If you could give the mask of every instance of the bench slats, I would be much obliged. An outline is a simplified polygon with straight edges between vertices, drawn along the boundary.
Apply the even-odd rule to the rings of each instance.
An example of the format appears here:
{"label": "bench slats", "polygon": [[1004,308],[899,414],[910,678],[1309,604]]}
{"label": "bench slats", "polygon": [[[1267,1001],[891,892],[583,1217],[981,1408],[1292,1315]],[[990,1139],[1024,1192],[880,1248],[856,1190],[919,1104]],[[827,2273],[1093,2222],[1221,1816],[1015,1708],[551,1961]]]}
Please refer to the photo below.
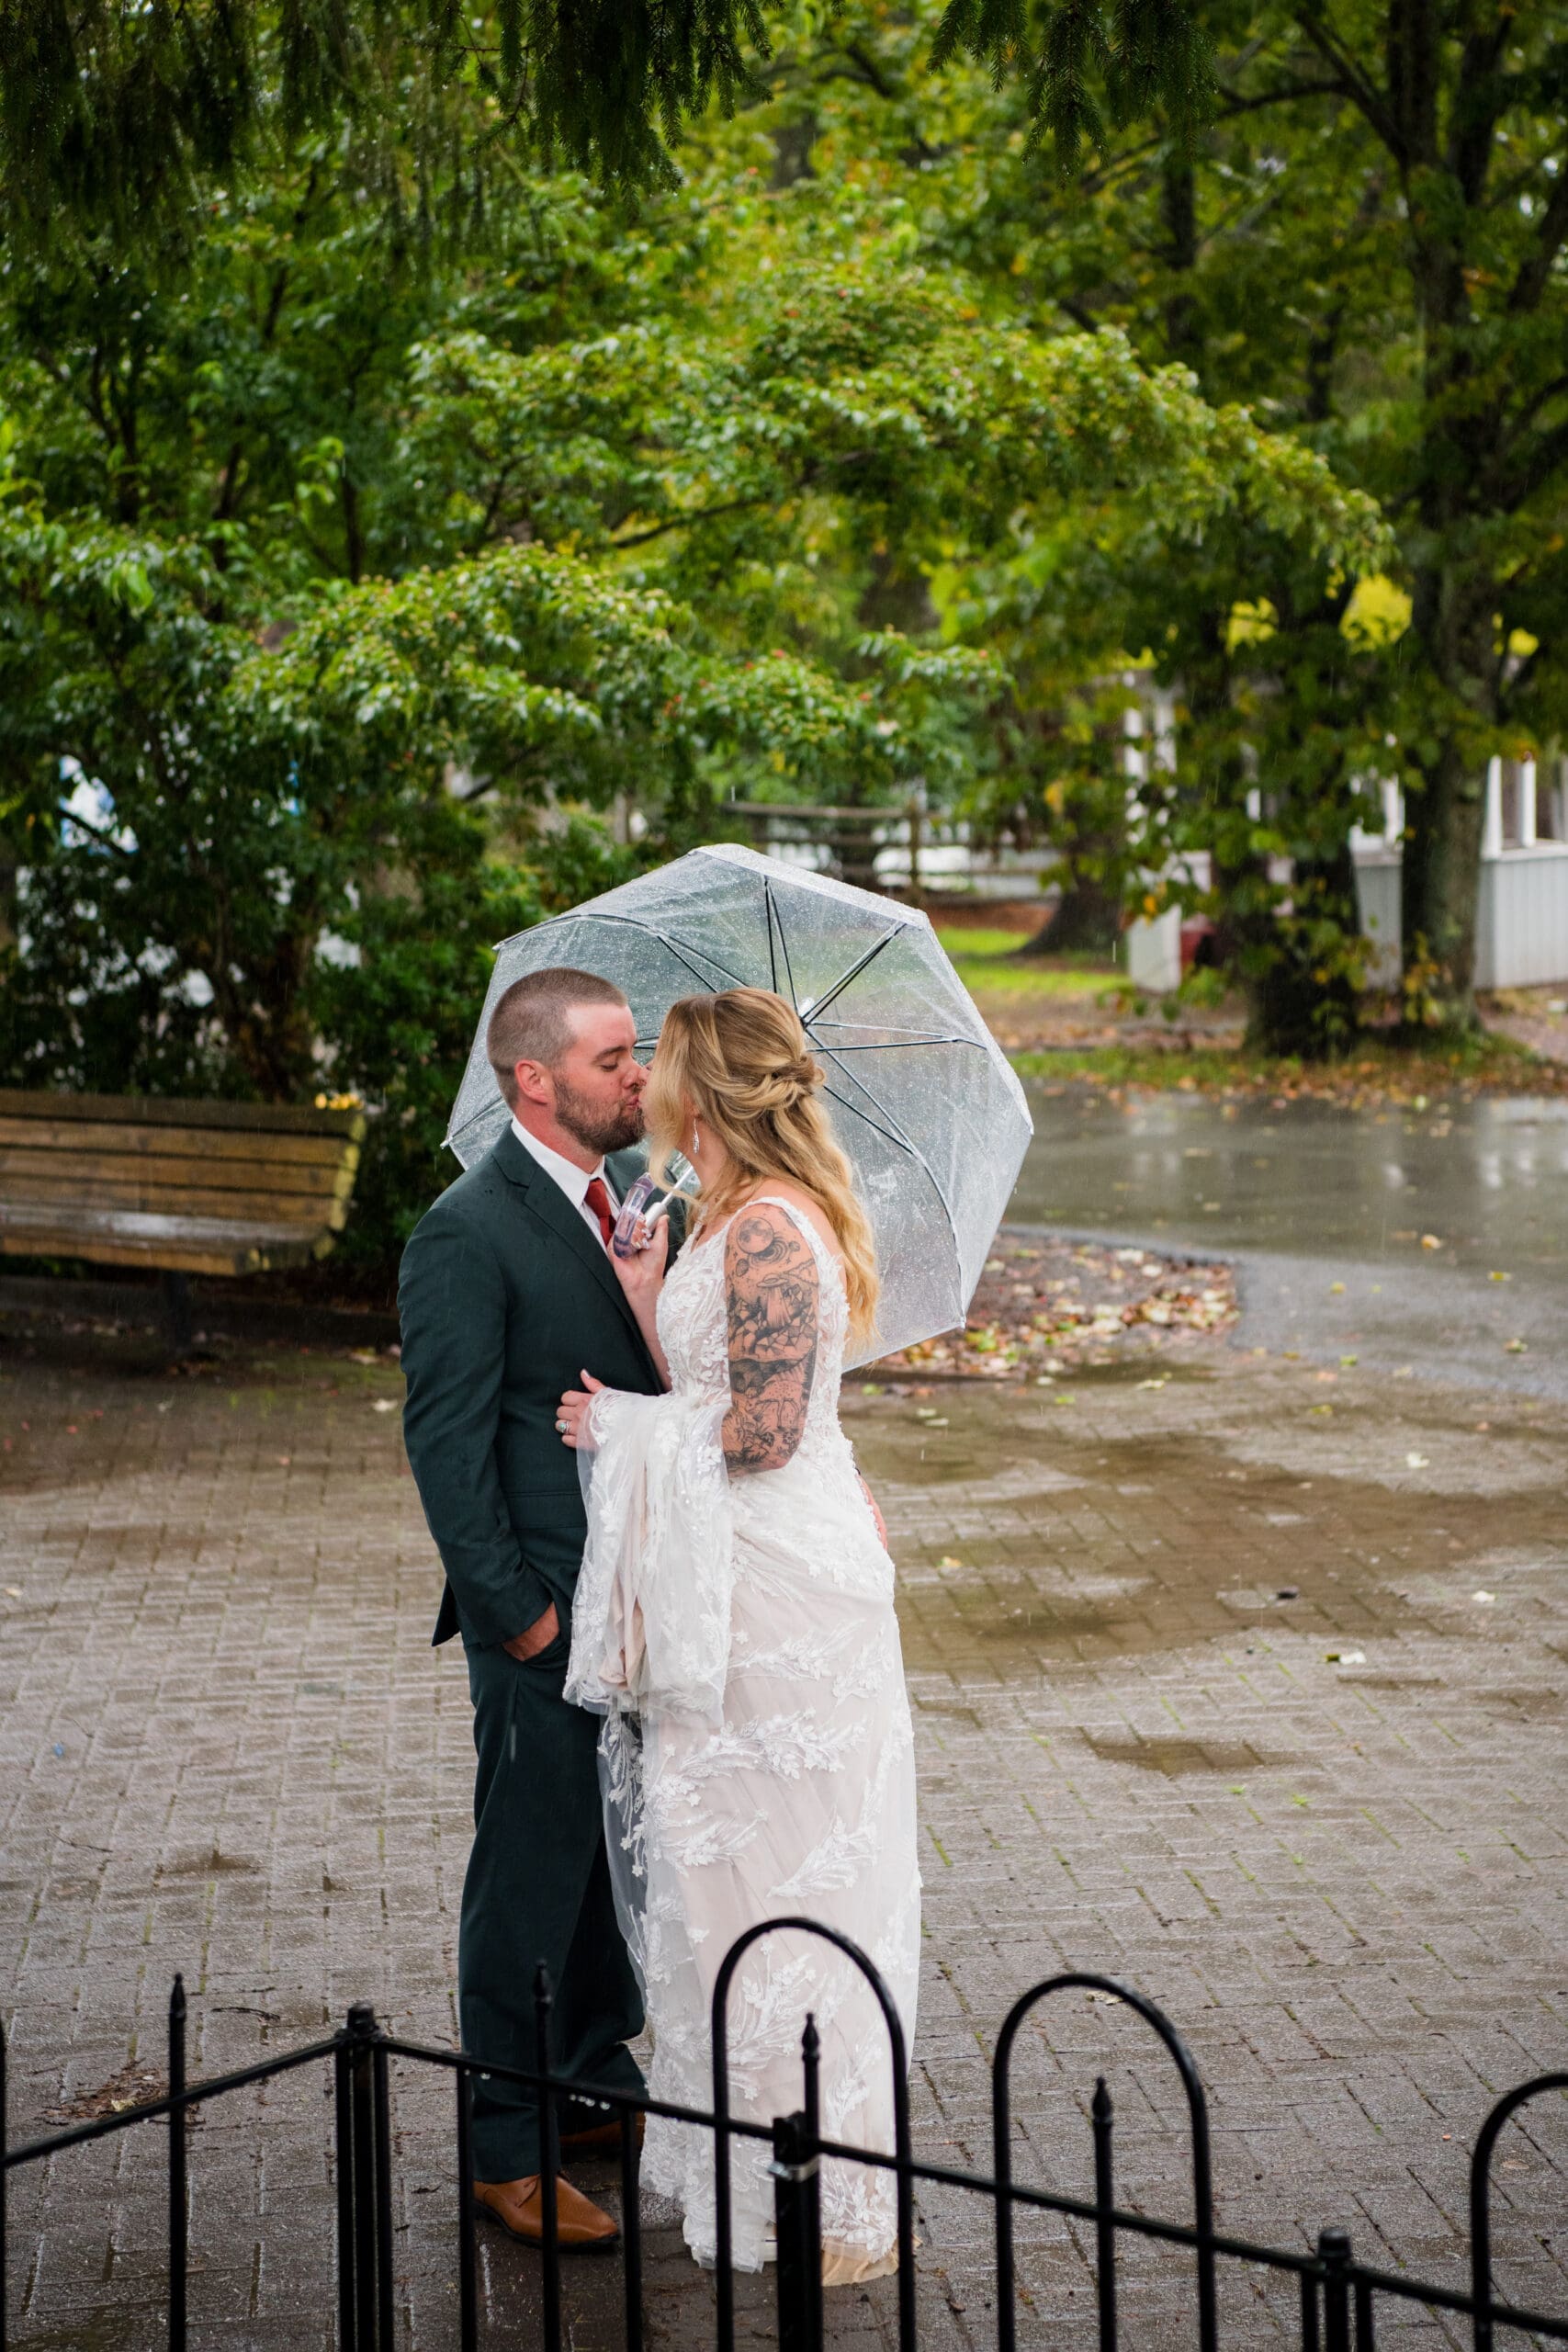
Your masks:
{"label": "bench slats", "polygon": [[73,1258],[185,1273],[236,1275],[305,1264],[328,1252],[345,1224],[366,1128],[365,1114],[252,1104],[0,1091],[0,1255]]}
{"label": "bench slats", "polygon": [[21,1210],[46,1209],[56,1223],[68,1224],[81,1212],[203,1217],[270,1228],[286,1227],[292,1230],[341,1229],[346,1216],[347,1197],[278,1194],[254,1187],[243,1192],[199,1185],[141,1187],[73,1175],[69,1184],[6,1180],[0,1186],[0,1218],[12,1207]]}
{"label": "bench slats", "polygon": [[137,1265],[188,1273],[234,1275],[301,1265],[327,1253],[333,1236],[293,1227],[245,1224],[228,1219],[82,1211],[65,1220],[39,1204],[16,1209],[0,1203],[0,1254],[80,1257],[96,1263]]}
{"label": "bench slats", "polygon": [[190,1190],[300,1201],[303,1215],[310,1204],[346,1200],[353,1192],[357,1148],[348,1147],[354,1157],[348,1164],[262,1168],[248,1160],[209,1160],[199,1154],[153,1159],[89,1148],[74,1153],[25,1151],[0,1146],[0,1199],[46,1197],[66,1202],[89,1184],[122,1193],[130,1204],[156,1207],[166,1192]]}
{"label": "bench slats", "polygon": [[100,1121],[202,1129],[230,1129],[308,1136],[340,1136],[355,1141],[363,1140],[367,1115],[360,1110],[333,1110],[265,1104],[146,1097],[127,1098],[0,1090],[0,1115],[76,1123]]}
{"label": "bench slats", "polygon": [[105,1150],[130,1156],[199,1155],[205,1159],[252,1166],[336,1166],[358,1163],[358,1145],[353,1138],[335,1135],[318,1136],[201,1128],[198,1122],[175,1133],[168,1123],[155,1125],[138,1121],[97,1121],[72,1123],[52,1119],[25,1119],[0,1109],[0,1149],[46,1150],[73,1158],[82,1151]]}

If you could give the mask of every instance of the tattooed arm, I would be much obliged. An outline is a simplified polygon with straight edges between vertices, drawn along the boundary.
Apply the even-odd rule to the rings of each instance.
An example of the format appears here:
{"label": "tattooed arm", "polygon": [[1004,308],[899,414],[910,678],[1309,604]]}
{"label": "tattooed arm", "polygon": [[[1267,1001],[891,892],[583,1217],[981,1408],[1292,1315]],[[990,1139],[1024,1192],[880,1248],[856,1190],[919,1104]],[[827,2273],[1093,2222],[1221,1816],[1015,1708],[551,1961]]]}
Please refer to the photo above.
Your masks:
{"label": "tattooed arm", "polygon": [[736,1215],[726,1239],[726,1270],[731,1407],[723,1423],[723,1451],[731,1471],[754,1472],[783,1467],[795,1453],[803,1436],[815,1368],[818,1340],[818,1278],[814,1252],[781,1207],[764,1201]]}

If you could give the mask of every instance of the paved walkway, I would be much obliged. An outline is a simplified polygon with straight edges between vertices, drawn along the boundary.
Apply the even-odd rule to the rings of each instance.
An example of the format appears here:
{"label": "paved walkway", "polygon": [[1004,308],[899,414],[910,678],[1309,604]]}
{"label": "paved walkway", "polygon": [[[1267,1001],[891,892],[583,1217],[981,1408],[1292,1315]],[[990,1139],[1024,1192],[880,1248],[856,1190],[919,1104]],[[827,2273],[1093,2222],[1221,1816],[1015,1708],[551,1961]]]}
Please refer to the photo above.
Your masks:
{"label": "paved walkway", "polygon": [[[920,1753],[928,1947],[914,2088],[920,2143],[955,2164],[988,2160],[988,2052],[1013,1995],[1058,1967],[1111,1971],[1159,2000],[1191,2042],[1211,2089],[1223,2225],[1294,2245],[1337,2222],[1366,2254],[1461,2283],[1467,2147],[1494,2095],[1533,2069],[1568,2065],[1566,1409],[1556,1402],[1262,1357],[1214,1341],[1177,1361],[1086,1370],[1053,1387],[855,1397],[852,1427],[892,1524]],[[0,1329],[0,1776],[12,2132],[156,2076],[172,1971],[192,1987],[193,2066],[207,2071],[301,2041],[367,1996],[400,2030],[446,2041],[471,1752],[459,1663],[427,1648],[436,1576],[398,1436],[396,1367],[295,1351],[229,1354],[199,1378],[169,1378],[136,1335],[43,1333],[15,1319]],[[204,2114],[192,2137],[201,2343],[289,2348],[329,2344],[333,2267],[322,2080],[312,2072]],[[80,2151],[13,2189],[9,2299],[15,2344],[122,2352],[161,2342],[159,2147]],[[1102,2070],[1116,2098],[1119,2177],[1126,2200],[1183,2215],[1186,2162],[1169,2066],[1110,2006],[1072,1994],[1024,2035],[1016,2073],[1020,2172],[1086,2189],[1089,2098]],[[410,2081],[398,2089],[400,2279],[411,2346],[455,2342],[449,2090]],[[1541,2107],[1499,2149],[1499,2246],[1508,2284],[1566,2312],[1563,2107]],[[994,2342],[985,2211],[946,2193],[922,2201],[921,2301],[933,2346]],[[1090,2271],[1060,2225],[1024,2222],[1025,2343],[1066,2350],[1089,2341]],[[705,2290],[655,2211],[648,2301],[655,2343],[698,2343]],[[1191,2341],[1182,2266],[1131,2258],[1125,2342],[1156,2348]],[[533,2341],[530,2258],[484,2239],[489,2340]],[[1248,2271],[1225,2286],[1229,2344],[1293,2341],[1290,2301]],[[891,2342],[891,2286],[834,2299],[835,2345]],[[612,2345],[617,2270],[576,2273],[575,2346]],[[1379,2344],[1459,2341],[1417,2312],[1380,2325]]]}

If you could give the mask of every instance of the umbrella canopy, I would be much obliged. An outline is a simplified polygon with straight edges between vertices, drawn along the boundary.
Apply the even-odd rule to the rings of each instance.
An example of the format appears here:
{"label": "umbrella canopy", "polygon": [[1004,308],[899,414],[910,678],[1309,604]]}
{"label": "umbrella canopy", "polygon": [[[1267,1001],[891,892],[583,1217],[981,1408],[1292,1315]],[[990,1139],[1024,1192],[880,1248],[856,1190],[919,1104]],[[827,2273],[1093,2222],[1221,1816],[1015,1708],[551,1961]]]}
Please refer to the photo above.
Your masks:
{"label": "umbrella canopy", "polygon": [[824,1072],[834,1132],[851,1159],[874,1231],[883,1287],[876,1335],[854,1361],[864,1362],[962,1324],[1032,1131],[1020,1080],[980,1017],[922,911],[737,845],[707,846],[502,943],[446,1140],[467,1167],[495,1141],[509,1119],[485,1053],[485,1033],[494,1001],[519,977],[551,965],[588,968],[621,988],[633,1009],[641,1049],[652,1049],[668,1007],[682,997],[744,985],[772,989],[795,1006]]}

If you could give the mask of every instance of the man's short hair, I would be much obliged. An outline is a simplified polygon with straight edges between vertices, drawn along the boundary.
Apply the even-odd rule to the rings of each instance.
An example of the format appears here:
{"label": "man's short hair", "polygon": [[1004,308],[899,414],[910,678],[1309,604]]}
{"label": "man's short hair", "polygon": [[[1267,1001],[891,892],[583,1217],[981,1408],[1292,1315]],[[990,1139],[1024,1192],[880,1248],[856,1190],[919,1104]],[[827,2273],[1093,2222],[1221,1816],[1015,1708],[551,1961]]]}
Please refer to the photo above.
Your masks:
{"label": "man's short hair", "polygon": [[572,967],[552,966],[522,977],[504,990],[492,1010],[486,1032],[486,1052],[502,1095],[509,1104],[516,1103],[515,1064],[529,1059],[552,1069],[571,1043],[570,1012],[577,1006],[594,1004],[626,1006],[628,1001],[619,988],[597,975]]}

